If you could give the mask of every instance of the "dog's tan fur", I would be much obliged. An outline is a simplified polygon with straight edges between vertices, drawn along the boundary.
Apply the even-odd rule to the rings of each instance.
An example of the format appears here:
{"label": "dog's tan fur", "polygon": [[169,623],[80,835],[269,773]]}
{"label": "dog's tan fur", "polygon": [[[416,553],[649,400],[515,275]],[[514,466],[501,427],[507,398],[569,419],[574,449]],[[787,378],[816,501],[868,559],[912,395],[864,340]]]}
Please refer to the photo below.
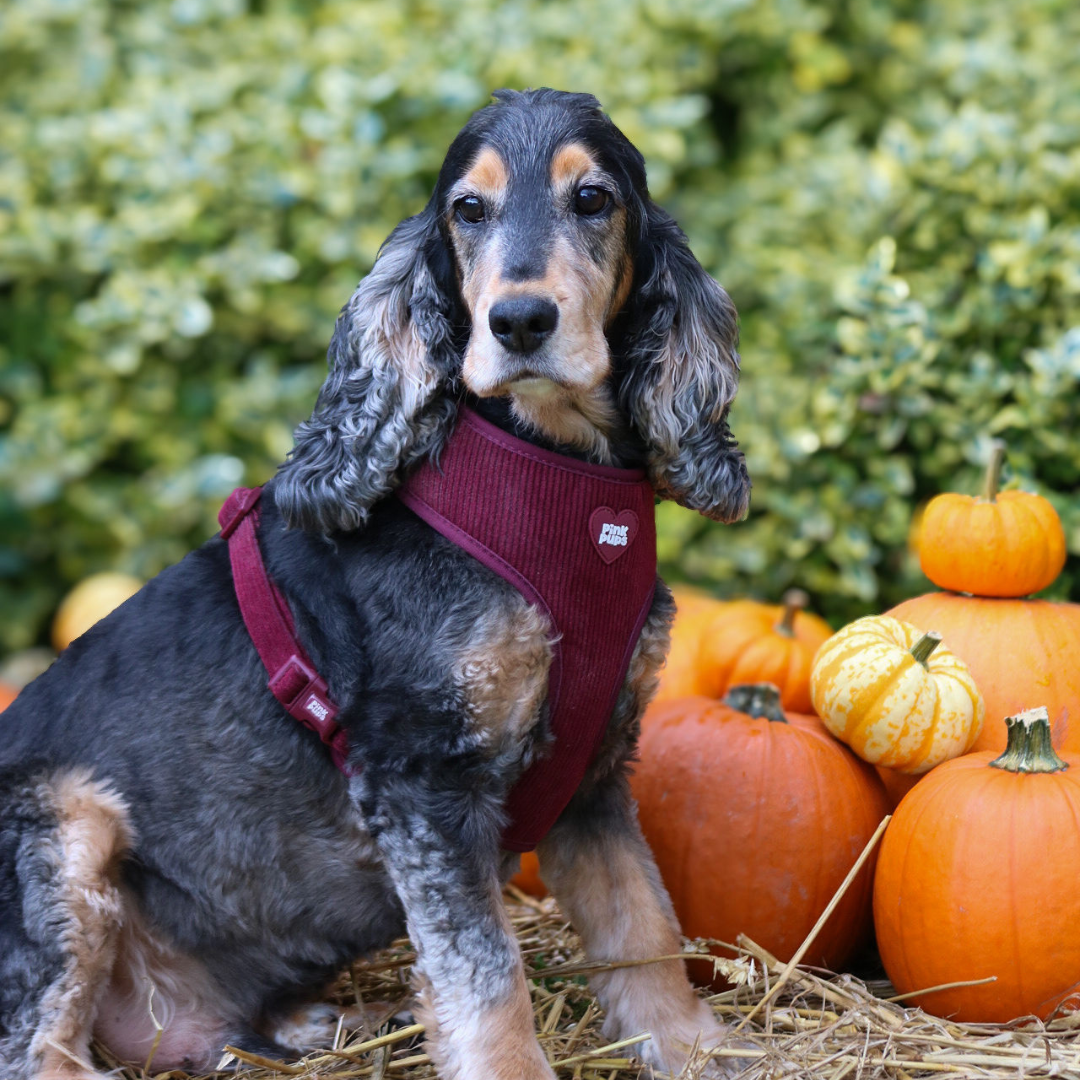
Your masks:
{"label": "dog's tan fur", "polygon": [[119,859],[132,841],[127,811],[119,797],[105,786],[93,782],[86,772],[75,771],[52,778],[48,795],[56,814],[55,857],[61,877],[60,901],[63,926],[61,937],[68,962],[63,977],[52,986],[41,1002],[41,1019],[28,1054],[37,1064],[37,1080],[84,1080],[101,1076],[89,1063],[91,1034],[98,1008],[98,997],[112,967],[123,914],[123,901],[115,880]]}
{"label": "dog's tan fur", "polygon": [[487,752],[505,751],[520,743],[537,722],[542,701],[547,691],[547,678],[552,658],[551,627],[546,615],[515,593],[505,606],[494,609],[490,617],[477,627],[473,640],[461,651],[458,678],[471,716]]}

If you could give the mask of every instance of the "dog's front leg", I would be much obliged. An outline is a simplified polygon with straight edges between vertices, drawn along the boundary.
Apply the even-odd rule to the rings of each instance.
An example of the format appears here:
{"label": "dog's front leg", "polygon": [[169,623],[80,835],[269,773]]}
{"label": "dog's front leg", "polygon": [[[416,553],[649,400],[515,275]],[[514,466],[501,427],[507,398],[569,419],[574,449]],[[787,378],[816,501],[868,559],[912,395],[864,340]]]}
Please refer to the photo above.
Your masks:
{"label": "dog's front leg", "polygon": [[[588,959],[606,962],[642,960],[681,953],[681,938],[674,911],[639,826],[626,779],[618,774],[577,795],[537,850],[542,876],[583,940]],[[597,973],[589,980],[605,1011],[605,1035],[617,1040],[648,1031],[653,1037],[633,1049],[647,1062],[674,1075],[679,1073],[695,1043],[709,1049],[719,1044],[726,1030],[690,986],[682,960],[667,961]],[[724,1075],[724,1067],[714,1061],[705,1075]]]}
{"label": "dog's front leg", "polygon": [[420,790],[404,782],[394,791],[381,791],[376,814],[368,816],[391,877],[405,909],[409,933],[417,952],[418,1020],[425,1024],[427,1048],[442,1080],[550,1080],[555,1077],[537,1041],[520,952],[500,896],[497,807],[468,792]]}

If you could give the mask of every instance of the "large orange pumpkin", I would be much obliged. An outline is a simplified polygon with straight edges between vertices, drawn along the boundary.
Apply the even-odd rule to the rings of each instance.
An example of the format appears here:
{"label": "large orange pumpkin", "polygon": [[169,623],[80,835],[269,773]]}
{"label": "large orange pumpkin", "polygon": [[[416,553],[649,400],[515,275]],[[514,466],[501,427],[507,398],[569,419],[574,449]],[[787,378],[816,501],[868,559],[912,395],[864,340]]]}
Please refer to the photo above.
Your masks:
{"label": "large orange pumpkin", "polygon": [[1066,543],[1061,521],[1054,507],[1040,495],[1016,490],[998,493],[998,485],[1005,452],[1003,443],[994,447],[981,497],[944,493],[931,500],[922,516],[919,544],[920,563],[925,574],[940,588],[987,597],[1023,597],[1047,587],[1058,577],[1066,559]]}
{"label": "large orange pumpkin", "polygon": [[1034,600],[964,597],[949,593],[931,593],[902,603],[888,613],[925,631],[940,631],[948,648],[966,664],[985,701],[986,720],[973,750],[1002,750],[1007,743],[1003,719],[1040,703],[1048,707],[1055,747],[1080,754],[1080,605]]}
{"label": "large orange pumpkin", "polygon": [[878,863],[874,895],[874,913],[880,957],[897,991],[904,994],[946,984],[996,977],[995,983],[951,988],[912,999],[932,1013],[971,1022],[1006,1022],[1031,1013],[1044,1018],[1080,989],[1080,758],[1058,758],[1051,747],[1045,708],[1008,718],[1009,748],[998,760],[989,752],[971,754],[942,764],[920,780],[900,805],[885,834]]}
{"label": "large orange pumpkin", "polygon": [[789,590],[781,605],[771,605],[749,600],[731,601],[705,628],[699,648],[697,693],[719,699],[731,686],[760,682],[772,683],[780,688],[783,707],[799,713],[812,713],[809,686],[810,672],[817,649],[832,635],[832,628],[820,617],[803,610],[809,598],[800,590]]}
{"label": "large orange pumpkin", "polygon": [[[724,703],[697,697],[651,706],[632,783],[643,831],[651,846],[685,934],[733,942],[743,932],[783,960],[790,959],[820,915],[887,811],[884,792],[873,770],[833,739],[816,717],[781,712],[777,689],[733,688]],[[867,863],[815,940],[805,961],[840,970],[869,931],[872,863]],[[697,964],[694,977],[710,982],[713,968]]]}

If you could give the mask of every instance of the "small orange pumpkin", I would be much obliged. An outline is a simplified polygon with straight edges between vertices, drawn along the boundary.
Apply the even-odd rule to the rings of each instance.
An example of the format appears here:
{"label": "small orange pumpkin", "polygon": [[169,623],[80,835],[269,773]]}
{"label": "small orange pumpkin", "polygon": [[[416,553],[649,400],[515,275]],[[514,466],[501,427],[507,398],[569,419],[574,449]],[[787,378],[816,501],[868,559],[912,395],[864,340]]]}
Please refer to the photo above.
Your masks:
{"label": "small orange pumpkin", "polygon": [[660,672],[655,700],[669,700],[693,695],[698,692],[699,651],[703,631],[727,605],[700,590],[684,585],[675,585],[670,588],[676,604],[676,614],[671,628],[670,647],[666,661]]}
{"label": "small orange pumpkin", "polygon": [[541,899],[547,896],[548,890],[540,875],[538,858],[535,851],[528,851],[521,855],[519,871],[511,877],[510,883],[523,892],[536,898]]}
{"label": "small orange pumpkin", "polygon": [[961,1021],[1006,1022],[1031,1013],[1044,1019],[1062,1003],[1076,1004],[1080,955],[1080,758],[1059,758],[1052,748],[1045,707],[1007,718],[1008,748],[997,760],[992,752],[975,753],[944,763],[919,781],[897,809],[881,845],[874,892],[874,914],[880,957],[893,984],[901,994],[994,976],[997,981],[975,986],[954,986],[912,1000],[930,1012]]}
{"label": "small orange pumpkin", "polygon": [[848,624],[820,649],[811,675],[811,692],[814,708],[830,732],[853,749],[862,760],[909,774],[923,774],[943,761],[967,752],[981,733],[985,706],[975,683],[962,661],[941,645],[941,634],[925,632],[889,616],[869,616]]}
{"label": "small orange pumpkin", "polygon": [[[778,690],[772,686],[733,687],[723,702],[697,697],[650,706],[651,719],[643,726],[638,763],[631,781],[641,823],[685,934],[733,942],[743,932],[784,961],[793,956],[887,812],[885,794],[873,770],[831,737],[816,717],[781,711]],[[863,869],[815,940],[805,961],[839,970],[868,933],[873,868],[870,862]],[[695,978],[712,983],[712,965],[693,964]]]}
{"label": "small orange pumpkin", "polygon": [[782,605],[769,605],[749,600],[731,601],[705,628],[698,652],[698,676],[696,693],[719,699],[733,685],[768,682],[780,687],[783,708],[806,714],[812,711],[809,687],[810,670],[819,647],[832,636],[833,631],[823,619],[804,610],[809,598],[801,590],[793,589],[784,594]]}
{"label": "small orange pumpkin", "polygon": [[986,597],[1023,597],[1047,587],[1059,576],[1066,559],[1066,541],[1060,518],[1051,503],[1040,495],[1021,491],[997,491],[1005,452],[1004,444],[998,443],[994,448],[987,471],[982,497],[943,493],[930,501],[922,518],[919,543],[920,562],[924,572],[939,588]]}

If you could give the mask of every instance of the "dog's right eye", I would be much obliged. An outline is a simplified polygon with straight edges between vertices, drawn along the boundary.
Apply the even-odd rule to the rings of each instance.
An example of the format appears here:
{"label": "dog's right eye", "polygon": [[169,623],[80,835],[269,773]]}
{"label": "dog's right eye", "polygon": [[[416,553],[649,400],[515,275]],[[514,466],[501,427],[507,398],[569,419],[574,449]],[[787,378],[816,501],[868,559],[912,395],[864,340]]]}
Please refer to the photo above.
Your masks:
{"label": "dog's right eye", "polygon": [[470,224],[475,224],[485,219],[485,213],[483,201],[477,196],[471,195],[457,200],[455,204],[455,212],[460,219]]}

